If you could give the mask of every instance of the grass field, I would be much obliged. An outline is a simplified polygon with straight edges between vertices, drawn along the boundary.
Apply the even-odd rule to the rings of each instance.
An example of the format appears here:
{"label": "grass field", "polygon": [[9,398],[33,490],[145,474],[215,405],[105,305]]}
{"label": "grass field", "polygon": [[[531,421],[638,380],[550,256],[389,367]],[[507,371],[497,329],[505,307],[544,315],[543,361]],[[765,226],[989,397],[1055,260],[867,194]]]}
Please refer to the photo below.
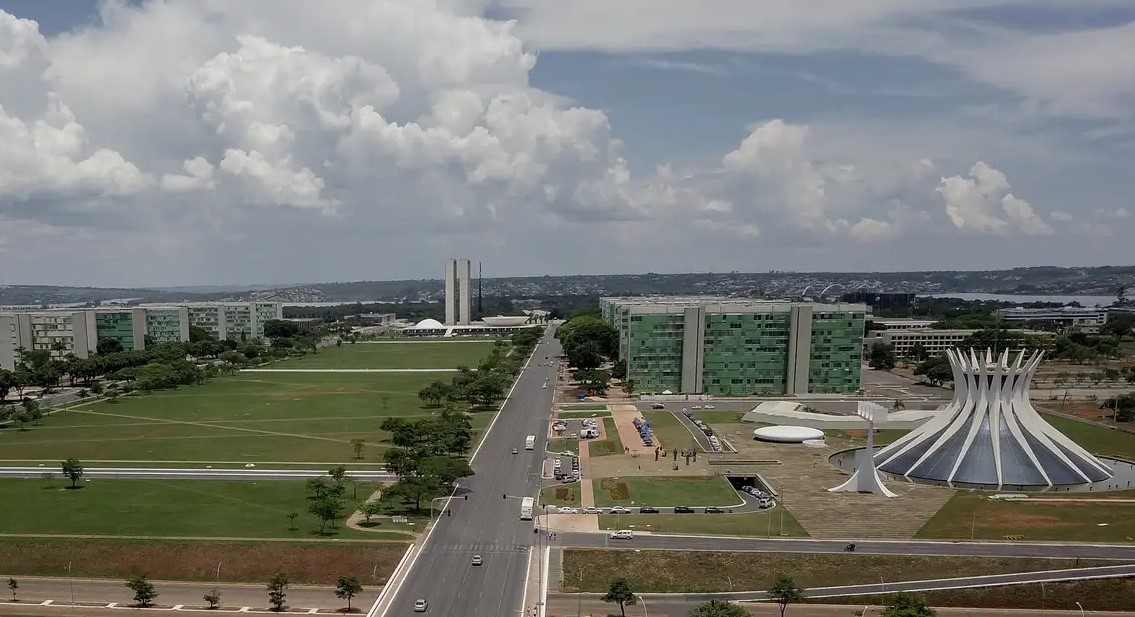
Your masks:
{"label": "grass field", "polygon": [[541,497],[540,502],[547,505],[566,506],[580,506],[580,483],[573,483],[571,484],[562,484],[545,488],[541,492]]}
{"label": "grass field", "polygon": [[612,418],[604,418],[603,423],[606,439],[599,441],[592,441],[588,443],[589,452],[590,456],[604,456],[618,454],[623,454],[624,448]]}
{"label": "grass field", "polygon": [[372,344],[345,344],[341,347],[322,350],[316,354],[276,362],[266,368],[341,369],[391,369],[402,368],[425,369],[452,369],[463,365],[474,367],[493,350],[495,344],[491,341],[481,341],[396,342]]}
{"label": "grass field", "polygon": [[549,452],[559,453],[562,452],[570,451],[574,453],[578,453],[579,443],[579,439],[551,439],[548,443],[546,449]]}
{"label": "grass field", "polygon": [[[49,416],[43,423],[26,431],[0,430],[0,457],[11,460],[57,460],[70,456],[81,460],[214,461],[354,463],[351,439],[366,440],[362,462],[379,462],[388,436],[377,427],[389,416],[428,417],[437,411],[424,408],[416,393],[439,375],[362,373],[250,373],[217,379],[206,384],[147,395],[123,397],[116,403],[98,401]],[[483,429],[491,419],[491,412],[474,415],[474,428]],[[326,350],[327,356],[342,350]]]}
{"label": "grass field", "polygon": [[1021,535],[1028,541],[1053,540],[1092,542],[1135,542],[1135,503],[1070,502],[1044,503],[1042,499],[994,501],[986,498],[984,494],[958,492],[915,535],[920,538],[970,539],[971,533],[975,539],[990,539],[1001,540],[1007,535]]}
{"label": "grass field", "polygon": [[1135,434],[1125,432],[1049,414],[1042,414],[1046,421],[1070,438],[1094,454],[1115,457],[1130,460],[1135,460]]}
{"label": "grass field", "polygon": [[595,506],[606,507],[617,505],[649,505],[665,507],[684,505],[695,506],[730,506],[738,504],[742,501],[730,484],[722,477],[611,477],[598,480],[595,484]]}
{"label": "grass field", "polygon": [[[1088,614],[1096,614],[1095,611],[1116,611],[1131,610],[1135,596],[1135,579],[1128,578],[1029,584],[1000,587],[979,588],[921,593],[934,606],[1008,608],[1041,611],[1068,611],[1067,615],[1080,615],[1080,607],[1076,605],[1077,600]],[[870,596],[854,598],[854,605],[879,604],[879,600]]]}
{"label": "grass field", "polygon": [[219,563],[221,580],[262,584],[275,572],[286,571],[294,584],[334,584],[339,576],[355,576],[366,586],[385,583],[408,546],[401,543],[216,542],[194,541],[148,541],[61,539],[0,539],[0,554],[4,555],[5,575],[94,577],[117,579],[144,572],[153,580],[214,581]]}
{"label": "grass field", "polygon": [[959,577],[989,574],[1051,570],[1074,567],[1075,560],[965,557],[764,553],[735,553],[652,551],[566,550],[563,559],[564,585],[574,591],[604,592],[614,578],[625,577],[636,592],[677,593],[701,593],[767,589],[781,573],[791,577],[804,588],[823,586],[877,583],[881,580],[892,581],[938,578],[946,575]]}
{"label": "grass field", "polygon": [[[60,479],[50,480],[38,479],[0,479],[0,520],[4,520],[3,533],[44,534],[256,538],[318,538],[318,521],[308,511],[304,481],[233,481],[100,479],[79,482],[80,489],[68,490],[69,482]],[[328,536],[348,538],[405,539],[401,534],[363,532],[343,527],[343,520],[353,512],[356,504],[370,495],[376,486],[360,483],[356,499],[352,499],[352,488],[348,486],[346,507],[336,529],[328,529]],[[289,529],[288,513],[298,512],[294,531]]]}
{"label": "grass field", "polygon": [[718,424],[735,424],[740,423],[742,418],[746,412],[742,411],[716,410],[692,410],[692,414],[696,417],[711,425]]}
{"label": "grass field", "polygon": [[675,415],[666,411],[659,412],[647,412],[643,414],[649,422],[654,433],[661,441],[662,446],[668,449],[682,449],[697,445],[696,439]]}
{"label": "grass field", "polygon": [[767,537],[789,536],[794,537],[807,537],[807,532],[788,511],[778,507],[767,511],[742,514],[655,514],[599,515],[599,527],[604,530],[629,529],[659,533]]}
{"label": "grass field", "polygon": [[590,418],[609,417],[612,415],[607,411],[561,411],[556,414],[558,418],[565,419],[577,419]]}

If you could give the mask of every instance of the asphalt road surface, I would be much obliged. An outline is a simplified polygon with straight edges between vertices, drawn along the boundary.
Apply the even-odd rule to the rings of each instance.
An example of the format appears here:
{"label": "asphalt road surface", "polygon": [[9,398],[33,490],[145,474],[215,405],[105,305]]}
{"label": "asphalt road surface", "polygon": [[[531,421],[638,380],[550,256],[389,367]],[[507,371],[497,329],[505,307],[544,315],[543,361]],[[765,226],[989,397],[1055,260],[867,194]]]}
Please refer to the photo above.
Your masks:
{"label": "asphalt road surface", "polygon": [[[133,593],[125,587],[123,581],[111,580],[19,577],[19,600],[28,603],[52,600],[56,603],[69,603],[73,596],[78,602],[132,603]],[[214,587],[221,593],[221,607],[248,607],[264,609],[268,606],[266,588],[261,584],[249,584],[184,582],[152,581],[159,596],[154,603],[161,605],[205,606],[202,595]],[[293,586],[287,590],[287,605],[293,609],[330,608],[346,608],[346,602],[335,597],[335,587]],[[352,606],[366,608],[374,602],[378,589],[364,585],[364,591],[352,600]]]}
{"label": "asphalt road surface", "polygon": [[[453,515],[440,518],[416,558],[404,582],[394,596],[385,614],[399,617],[413,614],[413,603],[419,598],[428,600],[428,615],[450,617],[515,617],[521,607],[530,548],[536,540],[533,523],[519,520],[521,496],[535,496],[540,483],[541,466],[554,390],[554,367],[546,366],[544,357],[558,355],[561,349],[549,331],[534,352],[532,363],[521,373],[513,391],[471,462],[476,475],[460,482],[456,498],[449,504]],[[535,450],[525,450],[526,435],[536,435]],[[482,555],[485,564],[475,567],[470,565],[473,554]]]}
{"label": "asphalt road surface", "polygon": [[[132,478],[153,479],[239,480],[296,480],[327,476],[327,470],[281,469],[249,468],[217,468],[213,469],[193,468],[135,468],[113,467],[84,467],[83,479],[111,478],[126,479]],[[19,478],[40,478],[46,473],[61,478],[61,473],[58,466],[18,466],[16,467],[0,467],[0,477]],[[397,481],[396,477],[389,472],[378,470],[348,470],[346,475],[363,480],[386,481]]]}
{"label": "asphalt road surface", "polygon": [[[1059,544],[932,541],[904,540],[855,540],[857,554],[929,555],[1069,558],[1135,560],[1135,544],[1112,545],[1063,543]],[[591,548],[614,547],[630,549],[644,549],[735,552],[740,551],[797,553],[842,553],[848,542],[844,540],[782,539],[680,536],[637,534],[632,541],[621,540],[611,541],[605,533],[576,533],[562,532],[556,537],[564,548]]]}

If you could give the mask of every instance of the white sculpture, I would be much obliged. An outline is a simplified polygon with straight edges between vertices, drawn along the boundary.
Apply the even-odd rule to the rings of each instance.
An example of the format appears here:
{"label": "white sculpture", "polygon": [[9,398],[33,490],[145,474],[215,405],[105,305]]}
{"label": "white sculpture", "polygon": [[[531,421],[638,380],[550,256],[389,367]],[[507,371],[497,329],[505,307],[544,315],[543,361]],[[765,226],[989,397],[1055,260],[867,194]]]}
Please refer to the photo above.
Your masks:
{"label": "white sculpture", "polygon": [[857,415],[867,420],[868,424],[867,435],[867,447],[857,453],[856,470],[849,480],[837,487],[827,489],[831,492],[853,492],[882,494],[888,497],[894,497],[898,496],[884,485],[875,465],[873,439],[876,422],[885,422],[888,412],[880,405],[870,402],[858,402]]}
{"label": "white sculpture", "polygon": [[1096,482],[1112,477],[1112,472],[1095,457],[1047,423],[1032,406],[1029,397],[1029,385],[1044,353],[1035,351],[1024,363],[1024,351],[1020,352],[1011,366],[1007,349],[995,362],[991,350],[986,350],[983,361],[972,349],[968,355],[955,349],[947,351],[954,377],[954,395],[952,401],[935,418],[879,451],[874,457],[877,467],[890,474],[945,483],[984,487],[1045,487]]}

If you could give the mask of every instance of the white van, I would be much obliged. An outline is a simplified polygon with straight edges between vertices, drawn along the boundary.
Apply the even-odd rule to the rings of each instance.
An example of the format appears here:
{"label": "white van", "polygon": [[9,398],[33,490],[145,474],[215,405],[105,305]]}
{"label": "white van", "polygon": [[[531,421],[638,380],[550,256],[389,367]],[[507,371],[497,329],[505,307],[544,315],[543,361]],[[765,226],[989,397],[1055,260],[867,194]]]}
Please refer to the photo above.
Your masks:
{"label": "white van", "polygon": [[614,531],[609,535],[610,539],[622,539],[629,540],[634,538],[634,532],[631,530],[618,530]]}
{"label": "white van", "polygon": [[536,439],[535,435],[530,435],[526,437],[525,446],[525,450],[534,450],[535,444],[535,439]]}

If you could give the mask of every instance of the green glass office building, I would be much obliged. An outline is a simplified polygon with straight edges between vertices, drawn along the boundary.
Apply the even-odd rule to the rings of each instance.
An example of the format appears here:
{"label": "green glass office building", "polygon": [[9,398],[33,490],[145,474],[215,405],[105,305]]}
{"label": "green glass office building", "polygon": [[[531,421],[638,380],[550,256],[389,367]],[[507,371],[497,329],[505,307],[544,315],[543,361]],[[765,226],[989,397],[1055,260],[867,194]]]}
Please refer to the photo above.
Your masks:
{"label": "green glass office building", "polygon": [[659,394],[668,391],[675,394],[762,395],[825,393],[853,393],[861,388],[861,364],[866,308],[863,304],[820,304],[705,297],[634,297],[601,299],[602,317],[620,332],[620,357],[627,361],[628,378],[634,379],[636,393]]}

